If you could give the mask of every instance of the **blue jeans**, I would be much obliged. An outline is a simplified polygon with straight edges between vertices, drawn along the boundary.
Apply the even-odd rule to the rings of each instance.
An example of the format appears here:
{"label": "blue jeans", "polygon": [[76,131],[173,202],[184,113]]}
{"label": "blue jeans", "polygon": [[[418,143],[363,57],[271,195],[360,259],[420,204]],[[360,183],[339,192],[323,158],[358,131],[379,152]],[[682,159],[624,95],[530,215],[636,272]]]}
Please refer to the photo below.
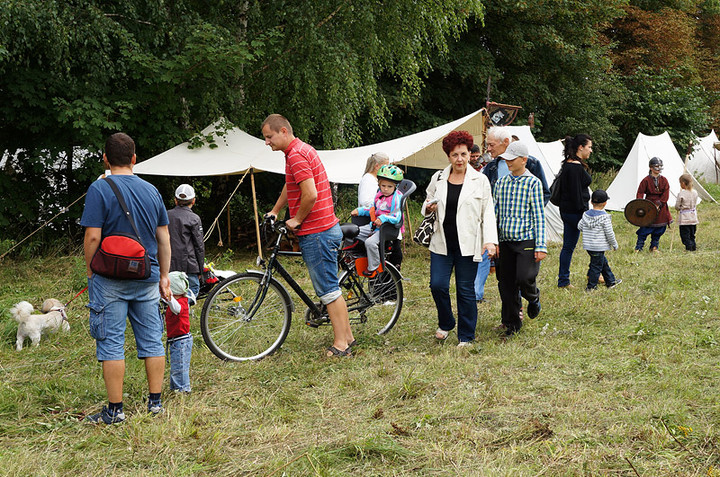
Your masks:
{"label": "blue jeans", "polygon": [[580,232],[578,228],[578,224],[582,217],[583,212],[571,213],[561,212],[561,216],[563,223],[563,245],[560,253],[559,260],[558,287],[566,286],[570,284],[570,266],[573,254],[579,238]]}
{"label": "blue jeans", "polygon": [[637,231],[638,238],[636,244],[635,249],[639,251],[643,249],[646,240],[648,235],[651,235],[650,249],[657,248],[659,247],[659,241],[661,237],[665,232],[668,226],[664,225],[659,227],[653,227],[649,226],[645,227],[640,227]]}
{"label": "blue jeans", "polygon": [[609,287],[615,283],[616,279],[612,272],[604,252],[600,251],[591,251],[587,251],[590,257],[590,262],[588,272],[588,278],[587,289],[593,289],[597,288],[599,277],[602,273],[606,286]]}
{"label": "blue jeans", "polygon": [[96,353],[98,361],[115,360],[123,360],[125,353],[124,347],[127,318],[129,318],[135,338],[138,358],[165,356],[165,350],[162,340],[164,324],[159,308],[160,297],[158,283],[132,280],[114,280],[94,274],[88,282],[89,302],[87,306],[90,310],[89,326],[91,336],[96,339]]}
{"label": "blue jeans", "polygon": [[338,224],[325,231],[312,234],[298,236],[299,246],[316,294],[322,303],[326,305],[341,297],[342,293],[339,287],[337,255],[342,241],[342,232],[340,226]]}
{"label": "blue jeans", "polygon": [[482,256],[483,260],[477,264],[477,272],[474,284],[475,294],[475,300],[484,300],[484,294],[485,284],[489,274],[491,265],[491,261],[488,257],[487,251],[485,251]]}
{"label": "blue jeans", "polygon": [[473,262],[473,256],[463,256],[458,252],[442,255],[431,252],[430,273],[430,286],[433,298],[435,302],[438,314],[438,325],[441,330],[449,331],[455,327],[456,322],[452,309],[449,292],[450,279],[454,267],[456,281],[458,338],[460,342],[474,341],[477,318],[477,307],[475,302],[474,283],[477,272],[477,262]]}
{"label": "blue jeans", "polygon": [[187,276],[189,285],[189,289],[191,290],[195,297],[197,297],[199,293],[200,286],[199,275],[192,273],[187,273]]}
{"label": "blue jeans", "polygon": [[192,353],[193,337],[190,333],[180,336],[168,339],[168,349],[170,357],[170,389],[185,392],[191,392],[189,373],[191,357]]}

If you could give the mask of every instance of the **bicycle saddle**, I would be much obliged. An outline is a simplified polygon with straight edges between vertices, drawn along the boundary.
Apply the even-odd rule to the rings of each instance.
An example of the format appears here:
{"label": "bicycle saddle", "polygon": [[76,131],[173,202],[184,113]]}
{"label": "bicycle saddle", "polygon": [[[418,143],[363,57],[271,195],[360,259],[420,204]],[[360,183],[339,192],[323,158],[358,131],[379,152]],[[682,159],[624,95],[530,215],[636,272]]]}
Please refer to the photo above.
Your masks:
{"label": "bicycle saddle", "polygon": [[351,240],[358,236],[359,232],[359,226],[352,223],[341,224],[341,228],[343,235],[343,239]]}

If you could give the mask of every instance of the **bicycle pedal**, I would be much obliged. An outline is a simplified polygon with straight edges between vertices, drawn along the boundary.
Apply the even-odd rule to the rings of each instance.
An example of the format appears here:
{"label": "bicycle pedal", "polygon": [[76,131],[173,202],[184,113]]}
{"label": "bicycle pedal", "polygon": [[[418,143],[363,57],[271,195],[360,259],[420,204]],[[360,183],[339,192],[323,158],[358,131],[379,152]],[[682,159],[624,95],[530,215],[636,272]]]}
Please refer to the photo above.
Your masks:
{"label": "bicycle pedal", "polygon": [[306,321],[305,324],[313,328],[319,328],[320,325],[321,324],[314,321]]}

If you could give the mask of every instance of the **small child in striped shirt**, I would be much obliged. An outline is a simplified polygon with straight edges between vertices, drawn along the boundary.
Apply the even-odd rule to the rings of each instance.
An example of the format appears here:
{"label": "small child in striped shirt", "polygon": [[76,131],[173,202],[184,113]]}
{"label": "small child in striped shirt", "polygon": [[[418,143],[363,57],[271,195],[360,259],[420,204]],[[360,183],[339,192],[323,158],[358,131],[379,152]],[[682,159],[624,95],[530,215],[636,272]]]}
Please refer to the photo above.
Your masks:
{"label": "small child in striped shirt", "polygon": [[588,271],[588,282],[586,290],[591,291],[597,288],[600,275],[602,275],[607,288],[612,288],[621,283],[621,279],[616,279],[605,256],[605,251],[618,249],[618,244],[612,226],[611,217],[604,209],[609,198],[606,192],[600,188],[592,193],[591,201],[593,208],[585,212],[578,225],[578,229],[583,233],[583,247],[588,253],[590,257],[590,263]]}

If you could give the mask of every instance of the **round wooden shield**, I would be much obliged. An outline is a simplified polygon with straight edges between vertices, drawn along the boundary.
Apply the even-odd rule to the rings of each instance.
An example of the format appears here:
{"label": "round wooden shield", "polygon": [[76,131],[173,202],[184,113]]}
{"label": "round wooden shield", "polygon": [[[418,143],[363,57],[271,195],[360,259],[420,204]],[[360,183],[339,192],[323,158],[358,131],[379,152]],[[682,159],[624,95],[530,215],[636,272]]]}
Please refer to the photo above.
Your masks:
{"label": "round wooden shield", "polygon": [[652,201],[645,199],[636,199],[631,201],[625,206],[624,213],[625,217],[631,224],[642,227],[651,225],[655,220],[658,214],[658,208]]}

